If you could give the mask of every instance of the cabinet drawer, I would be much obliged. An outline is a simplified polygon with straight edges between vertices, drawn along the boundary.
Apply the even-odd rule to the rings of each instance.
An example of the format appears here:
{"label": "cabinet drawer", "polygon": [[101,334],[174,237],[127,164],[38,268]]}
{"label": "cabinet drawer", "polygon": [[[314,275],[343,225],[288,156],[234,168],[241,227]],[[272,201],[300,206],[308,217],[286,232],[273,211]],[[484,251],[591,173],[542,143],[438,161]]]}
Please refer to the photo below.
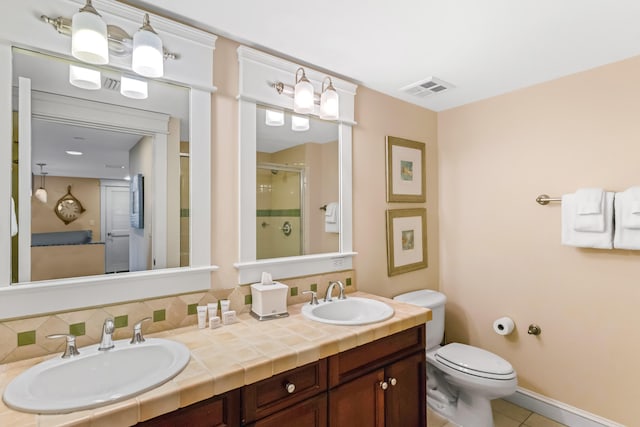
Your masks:
{"label": "cabinet drawer", "polygon": [[335,355],[328,357],[329,381],[329,387],[333,387],[339,384],[381,367],[417,351],[425,349],[425,325],[420,325],[415,327]]}
{"label": "cabinet drawer", "polygon": [[[243,420],[248,423],[272,414],[282,409],[311,397],[327,389],[327,363],[324,359],[274,376],[243,388]],[[293,385],[294,389],[287,389]]]}

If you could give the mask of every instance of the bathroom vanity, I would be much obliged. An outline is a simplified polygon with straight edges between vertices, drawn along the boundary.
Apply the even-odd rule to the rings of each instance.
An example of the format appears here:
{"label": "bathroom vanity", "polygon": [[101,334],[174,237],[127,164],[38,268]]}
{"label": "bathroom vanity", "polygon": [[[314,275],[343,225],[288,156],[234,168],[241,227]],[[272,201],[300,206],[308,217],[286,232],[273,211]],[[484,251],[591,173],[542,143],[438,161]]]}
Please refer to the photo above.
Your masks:
{"label": "bathroom vanity", "polygon": [[[162,386],[133,398],[100,408],[59,415],[37,415],[13,411],[0,403],[0,419],[19,424],[74,425],[94,424],[105,425],[186,426],[343,426],[353,424],[354,419],[361,420],[361,425],[382,426],[426,425],[425,364],[425,323],[432,317],[429,310],[359,292],[352,294],[382,300],[394,308],[395,315],[386,321],[362,326],[341,326],[318,323],[304,318],[300,312],[303,304],[289,306],[290,317],[273,321],[259,322],[248,314],[239,315],[240,322],[213,330],[192,326],[155,335],[182,342],[191,349],[191,360],[183,372]],[[4,386],[21,372],[44,358],[7,364],[0,373],[0,386]]]}

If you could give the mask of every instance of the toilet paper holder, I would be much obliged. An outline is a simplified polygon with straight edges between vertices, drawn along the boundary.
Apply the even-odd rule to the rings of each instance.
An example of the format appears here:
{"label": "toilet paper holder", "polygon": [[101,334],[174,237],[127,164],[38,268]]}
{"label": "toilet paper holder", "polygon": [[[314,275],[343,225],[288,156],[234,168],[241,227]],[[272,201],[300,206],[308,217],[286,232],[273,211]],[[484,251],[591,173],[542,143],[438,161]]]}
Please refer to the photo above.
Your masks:
{"label": "toilet paper holder", "polygon": [[538,325],[534,324],[530,324],[528,328],[528,334],[537,336],[541,334],[541,329]]}

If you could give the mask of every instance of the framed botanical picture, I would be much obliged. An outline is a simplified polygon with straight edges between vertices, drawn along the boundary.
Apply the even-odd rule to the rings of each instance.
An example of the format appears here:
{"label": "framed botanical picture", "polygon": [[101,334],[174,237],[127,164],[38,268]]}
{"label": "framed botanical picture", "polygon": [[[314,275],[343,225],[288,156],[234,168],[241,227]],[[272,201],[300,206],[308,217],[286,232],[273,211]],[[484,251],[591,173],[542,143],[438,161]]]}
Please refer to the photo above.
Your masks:
{"label": "framed botanical picture", "polygon": [[386,167],[387,179],[387,202],[426,202],[426,196],[425,143],[423,143],[390,136],[387,136],[386,147],[387,163]]}
{"label": "framed botanical picture", "polygon": [[418,208],[416,209],[394,209],[386,211],[387,217],[387,240],[388,276],[390,276],[428,267],[427,254],[426,208]]}

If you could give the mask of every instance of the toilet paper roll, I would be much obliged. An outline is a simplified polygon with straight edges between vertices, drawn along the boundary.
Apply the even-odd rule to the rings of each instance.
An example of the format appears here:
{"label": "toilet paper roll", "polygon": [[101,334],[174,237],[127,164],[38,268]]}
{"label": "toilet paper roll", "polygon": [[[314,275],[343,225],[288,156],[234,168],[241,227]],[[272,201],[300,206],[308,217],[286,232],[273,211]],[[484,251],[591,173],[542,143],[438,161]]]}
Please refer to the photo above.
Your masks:
{"label": "toilet paper roll", "polygon": [[502,317],[494,321],[493,326],[494,331],[498,334],[504,336],[509,334],[513,332],[515,325],[512,319],[508,317]]}

